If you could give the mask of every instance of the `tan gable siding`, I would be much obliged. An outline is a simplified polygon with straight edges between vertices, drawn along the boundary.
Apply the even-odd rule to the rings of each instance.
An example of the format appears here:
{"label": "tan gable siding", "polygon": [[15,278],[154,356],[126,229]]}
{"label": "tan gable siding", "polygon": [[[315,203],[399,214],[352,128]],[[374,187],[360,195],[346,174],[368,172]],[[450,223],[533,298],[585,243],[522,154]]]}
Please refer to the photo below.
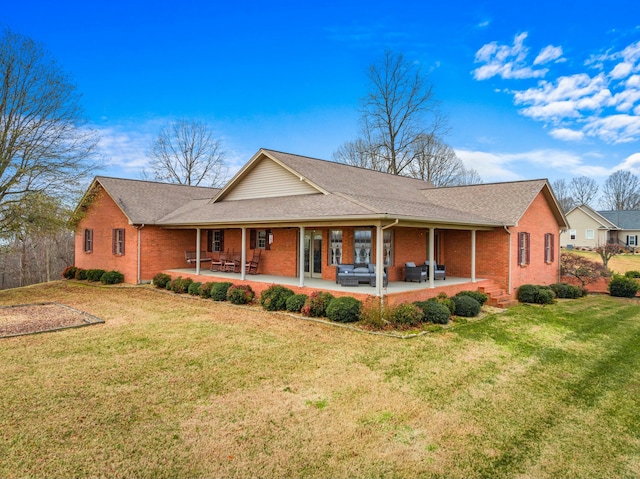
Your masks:
{"label": "tan gable siding", "polygon": [[[594,248],[607,242],[607,229],[601,229],[602,225],[584,212],[578,208],[571,211],[567,217],[570,225],[568,229],[561,234],[561,246],[565,247],[570,244],[574,247],[581,247]],[[576,238],[571,240],[570,236],[571,229],[576,231]],[[593,238],[587,238],[587,230],[593,230]]]}
{"label": "tan gable siding", "polygon": [[239,200],[260,198],[290,196],[314,194],[320,193],[314,188],[270,159],[265,158],[261,161],[230,191],[225,196],[224,200]]}

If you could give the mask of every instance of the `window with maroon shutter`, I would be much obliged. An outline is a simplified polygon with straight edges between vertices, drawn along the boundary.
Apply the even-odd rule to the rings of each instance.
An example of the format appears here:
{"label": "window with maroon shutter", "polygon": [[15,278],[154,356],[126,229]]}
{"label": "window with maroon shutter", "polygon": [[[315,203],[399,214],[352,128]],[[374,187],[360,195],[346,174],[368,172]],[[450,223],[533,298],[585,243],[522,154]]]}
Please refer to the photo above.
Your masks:
{"label": "window with maroon shutter", "polygon": [[125,229],[112,229],[112,251],[114,255],[125,255]]}
{"label": "window with maroon shutter", "polygon": [[552,263],[554,260],[554,245],[555,247],[554,238],[554,234],[548,233],[545,236],[545,244],[544,257],[546,263]]}
{"label": "window with maroon shutter", "polygon": [[84,232],[84,251],[88,253],[91,253],[93,248],[93,230],[91,229],[85,229]]}
{"label": "window with maroon shutter", "polygon": [[270,250],[271,246],[270,239],[272,239],[272,235],[271,230],[266,229],[256,230],[251,229],[250,232],[250,249],[261,249]]}
{"label": "window with maroon shutter", "polygon": [[207,230],[207,252],[220,252],[224,251],[224,230]]}
{"label": "window with maroon shutter", "polygon": [[530,234],[526,232],[518,233],[518,265],[525,265],[530,264]]}

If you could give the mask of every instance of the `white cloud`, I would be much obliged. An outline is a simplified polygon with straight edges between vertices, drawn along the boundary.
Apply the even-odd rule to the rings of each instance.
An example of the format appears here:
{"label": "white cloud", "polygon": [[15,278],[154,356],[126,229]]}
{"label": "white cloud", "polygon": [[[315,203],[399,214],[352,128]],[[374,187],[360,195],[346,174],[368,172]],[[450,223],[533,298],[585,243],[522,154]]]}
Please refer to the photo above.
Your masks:
{"label": "white cloud", "polygon": [[526,64],[526,60],[529,50],[524,45],[524,41],[529,35],[525,32],[515,36],[513,45],[503,45],[493,42],[484,45],[476,52],[475,59],[475,63],[485,63],[471,72],[476,80],[485,80],[495,76],[499,76],[504,79],[515,79],[538,78],[542,77],[547,73],[548,69],[534,69]]}
{"label": "white cloud", "polygon": [[633,71],[633,64],[627,62],[623,62],[616,65],[611,72],[610,75],[612,79],[617,80],[625,78]]}
{"label": "white cloud", "polygon": [[637,140],[640,136],[640,116],[629,115],[625,114],[607,116],[603,118],[593,118],[588,121],[584,129],[585,133],[590,136],[597,137],[609,143],[617,144],[618,143],[626,143]]}
{"label": "white cloud", "polygon": [[583,139],[585,135],[582,131],[577,131],[572,129],[566,128],[557,128],[550,131],[550,135],[556,139],[566,141],[578,141]]}
{"label": "white cloud", "polygon": [[614,168],[614,170],[628,170],[635,174],[640,174],[640,153],[634,153],[628,157],[621,163]]}
{"label": "white cloud", "polygon": [[560,59],[563,53],[562,47],[552,46],[554,45],[549,45],[541,51],[535,59],[533,63],[535,65],[539,65],[547,63],[553,61],[561,61]]}

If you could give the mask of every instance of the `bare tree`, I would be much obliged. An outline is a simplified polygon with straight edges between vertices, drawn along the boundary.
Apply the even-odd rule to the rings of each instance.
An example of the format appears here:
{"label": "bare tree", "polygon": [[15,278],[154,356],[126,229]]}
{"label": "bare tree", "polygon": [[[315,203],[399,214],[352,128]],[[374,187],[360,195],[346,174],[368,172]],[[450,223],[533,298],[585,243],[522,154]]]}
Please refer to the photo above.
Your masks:
{"label": "bare tree", "polygon": [[98,138],[95,132],[87,127],[80,106],[80,97],[74,86],[41,45],[28,38],[6,29],[0,38],[0,235],[6,234],[9,229],[8,218],[19,221],[10,211],[24,209],[26,200],[30,195],[44,191],[64,198],[78,184],[79,180],[89,175],[94,166],[92,159],[96,149]]}
{"label": "bare tree", "polygon": [[[445,120],[438,110],[432,86],[416,65],[405,60],[402,55],[386,51],[381,61],[371,66],[368,75],[370,86],[369,93],[362,99],[361,116],[361,137],[355,144],[363,143],[366,147],[357,150],[369,157],[359,161],[381,171],[397,175],[410,173],[410,166],[414,161],[419,138],[431,135],[438,136],[447,128]],[[342,155],[351,151],[348,146],[345,150],[338,150],[334,155],[334,159],[348,163],[354,156]]]}
{"label": "bare tree", "polygon": [[561,265],[561,274],[575,277],[581,284],[583,288],[588,284],[593,282],[602,277],[609,277],[610,273],[605,266],[580,255],[573,253],[567,253],[563,252],[560,259]]}
{"label": "bare tree", "polygon": [[599,188],[595,180],[585,176],[576,177],[571,180],[570,185],[571,195],[576,205],[583,205],[592,206],[595,202],[596,197],[598,193]]}
{"label": "bare tree", "polygon": [[604,267],[608,269],[608,263],[611,258],[623,252],[622,248],[618,244],[612,243],[605,243],[607,244],[596,246],[595,251],[601,258],[603,262]]}
{"label": "bare tree", "polygon": [[144,177],[166,182],[197,186],[207,186],[218,187],[223,185],[227,178],[227,169],[224,161],[226,154],[219,139],[214,138],[212,131],[204,123],[197,121],[179,120],[169,124],[162,128],[156,140],[152,145],[148,156],[150,160],[148,168],[141,171]]}
{"label": "bare tree", "polygon": [[573,198],[570,194],[568,186],[566,180],[562,179],[557,179],[552,184],[552,188],[558,202],[561,208],[565,214],[569,212],[576,204]]}
{"label": "bare tree", "polygon": [[414,159],[410,166],[410,172],[411,176],[430,182],[436,187],[447,186],[451,186],[480,183],[481,181],[477,172],[472,169],[466,169],[460,158],[458,158],[454,150],[440,140],[434,135],[421,135],[415,140],[413,155]]}
{"label": "bare tree", "polygon": [[609,176],[604,185],[603,191],[604,207],[611,210],[631,210],[640,208],[640,179],[628,170],[618,170]]}

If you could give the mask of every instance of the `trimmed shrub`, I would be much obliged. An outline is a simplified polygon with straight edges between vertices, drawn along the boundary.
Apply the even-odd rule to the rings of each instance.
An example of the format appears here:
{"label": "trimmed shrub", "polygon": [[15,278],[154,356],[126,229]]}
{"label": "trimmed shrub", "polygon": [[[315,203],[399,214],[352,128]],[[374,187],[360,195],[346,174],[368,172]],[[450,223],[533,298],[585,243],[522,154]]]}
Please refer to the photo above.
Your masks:
{"label": "trimmed shrub", "polygon": [[381,306],[379,297],[370,297],[364,302],[361,312],[359,324],[365,328],[376,329],[384,329],[389,323],[390,312],[388,307],[385,305]]}
{"label": "trimmed shrub", "polygon": [[247,304],[252,302],[255,297],[255,293],[249,285],[231,285],[227,291],[227,298],[232,304],[239,305]]}
{"label": "trimmed shrub", "polygon": [[625,297],[630,298],[634,297],[638,291],[639,287],[638,282],[634,278],[630,278],[625,276],[618,275],[614,275],[609,284],[608,288],[611,296],[620,297]]}
{"label": "trimmed shrub", "polygon": [[557,298],[570,299],[574,299],[579,298],[585,295],[586,290],[577,287],[566,283],[557,283],[550,285],[550,289],[554,292]]}
{"label": "trimmed shrub", "polygon": [[165,289],[169,291],[172,291],[172,286],[173,280],[171,280],[166,283]]}
{"label": "trimmed shrub", "polygon": [[198,293],[201,297],[206,299],[211,297],[211,291],[214,284],[213,282],[207,282],[200,285]]}
{"label": "trimmed shrub", "polygon": [[392,324],[400,326],[418,326],[422,321],[423,311],[416,305],[409,303],[401,303],[391,308],[390,315],[390,320]]}
{"label": "trimmed shrub", "polygon": [[210,297],[215,301],[227,301],[227,295],[228,289],[234,284],[230,282],[220,282],[218,283],[214,283],[211,289]]}
{"label": "trimmed shrub", "polygon": [[479,291],[473,291],[467,290],[469,291],[463,291],[459,292],[454,296],[467,296],[471,297],[477,301],[481,306],[485,304],[489,297],[488,295]]}
{"label": "trimmed shrub", "polygon": [[444,306],[448,309],[451,315],[455,314],[455,304],[452,299],[447,297],[445,293],[441,293],[435,298],[429,298],[426,302],[435,302]]}
{"label": "trimmed shrub", "polygon": [[517,297],[518,301],[525,303],[540,304],[551,304],[554,302],[555,294],[550,287],[537,285],[526,284],[519,287],[518,290]]}
{"label": "trimmed shrub", "polygon": [[124,275],[117,271],[108,271],[103,274],[100,279],[100,282],[104,284],[119,284],[124,282]]}
{"label": "trimmed shrub", "polygon": [[157,288],[164,289],[166,289],[167,285],[171,280],[171,276],[167,274],[163,273],[159,273],[154,276],[152,281],[153,285]]}
{"label": "trimmed shrub", "polygon": [[102,269],[90,269],[86,271],[87,279],[88,280],[92,282],[100,282],[102,275],[107,272],[106,271]]}
{"label": "trimmed shrub", "polygon": [[286,298],[286,310],[292,312],[300,312],[307,300],[308,296],[305,294],[295,294]]}
{"label": "trimmed shrub", "polygon": [[199,289],[202,283],[200,282],[192,282],[188,287],[188,293],[195,296],[199,295]]}
{"label": "trimmed shrub", "polygon": [[68,279],[75,279],[75,275],[78,268],[74,266],[68,266],[63,272],[62,274],[63,278]]}
{"label": "trimmed shrub", "polygon": [[326,316],[326,309],[331,301],[335,298],[331,293],[314,291],[307,299],[301,311],[303,315],[311,317],[322,317]]}
{"label": "trimmed shrub", "polygon": [[[422,311],[422,322],[430,322],[436,324],[446,324],[450,321],[451,312],[448,307],[436,298],[433,300],[413,302],[413,304],[419,307]],[[445,300],[453,303],[452,299]]]}
{"label": "trimmed shrub", "polygon": [[630,278],[640,278],[640,271],[634,270],[630,270],[625,273],[625,277]]}
{"label": "trimmed shrub", "polygon": [[188,288],[194,281],[190,278],[183,278],[180,276],[171,282],[171,290],[178,294],[183,294],[188,292]]}
{"label": "trimmed shrub", "polygon": [[471,296],[463,295],[459,296],[457,295],[452,298],[455,304],[455,311],[457,316],[468,317],[474,317],[478,315],[481,308],[481,304]]}
{"label": "trimmed shrub", "polygon": [[280,285],[272,285],[261,293],[260,298],[260,303],[263,308],[268,311],[272,311],[285,310],[287,298],[294,295],[294,292],[290,289]]}
{"label": "trimmed shrub", "polygon": [[87,280],[87,271],[83,269],[79,268],[77,268],[75,274],[75,279],[78,280]]}
{"label": "trimmed shrub", "polygon": [[359,320],[362,307],[362,302],[355,298],[346,296],[342,297],[334,298],[327,307],[326,312],[327,318],[333,321],[345,323],[355,322]]}

